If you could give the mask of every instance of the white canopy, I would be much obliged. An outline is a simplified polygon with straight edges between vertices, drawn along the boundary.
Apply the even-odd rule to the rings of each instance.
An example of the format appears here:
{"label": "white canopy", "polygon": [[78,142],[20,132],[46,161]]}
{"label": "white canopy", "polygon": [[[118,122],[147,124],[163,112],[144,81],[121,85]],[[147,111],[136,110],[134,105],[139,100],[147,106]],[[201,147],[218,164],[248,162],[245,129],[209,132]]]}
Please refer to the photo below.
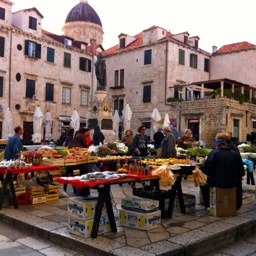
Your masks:
{"label": "white canopy", "polygon": [[120,118],[118,113],[118,109],[117,111],[116,109],[113,117],[113,124],[114,122],[113,127],[114,131],[116,134],[117,135],[118,135],[119,127]]}
{"label": "white canopy", "polygon": [[124,108],[122,112],[124,120],[124,129],[125,131],[130,129],[131,124],[132,112],[132,111],[128,103],[127,103]]}
{"label": "white canopy", "polygon": [[76,109],[75,108],[71,116],[71,118],[70,127],[74,129],[74,133],[75,135],[76,131],[78,131],[80,127],[80,118],[78,113]]}
{"label": "white canopy", "polygon": [[165,113],[164,119],[163,126],[169,126],[170,124],[170,119],[168,113]]}
{"label": "white canopy", "polygon": [[51,132],[52,124],[52,120],[51,113],[47,111],[44,118],[45,132],[45,139],[49,141],[50,141],[52,136]]}
{"label": "white canopy", "polygon": [[7,139],[13,135],[12,124],[12,115],[10,111],[10,110],[9,106],[8,109],[7,107],[4,113],[3,126],[3,139]]}
{"label": "white canopy", "polygon": [[33,117],[33,130],[34,134],[32,136],[32,141],[35,143],[41,143],[42,137],[42,132],[41,127],[42,129],[43,116],[42,112],[39,106],[38,105],[35,109],[35,111]]}

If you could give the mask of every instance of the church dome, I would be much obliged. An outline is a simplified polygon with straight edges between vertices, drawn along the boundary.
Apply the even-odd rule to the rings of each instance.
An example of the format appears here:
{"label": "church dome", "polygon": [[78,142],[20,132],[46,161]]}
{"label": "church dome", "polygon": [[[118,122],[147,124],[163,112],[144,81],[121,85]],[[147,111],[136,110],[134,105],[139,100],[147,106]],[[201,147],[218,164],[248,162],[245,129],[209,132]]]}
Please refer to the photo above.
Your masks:
{"label": "church dome", "polygon": [[80,3],[75,6],[72,8],[67,16],[65,23],[76,22],[82,21],[83,22],[88,22],[96,24],[102,27],[102,24],[100,19],[98,15],[92,7],[88,4],[86,0],[80,0]]}

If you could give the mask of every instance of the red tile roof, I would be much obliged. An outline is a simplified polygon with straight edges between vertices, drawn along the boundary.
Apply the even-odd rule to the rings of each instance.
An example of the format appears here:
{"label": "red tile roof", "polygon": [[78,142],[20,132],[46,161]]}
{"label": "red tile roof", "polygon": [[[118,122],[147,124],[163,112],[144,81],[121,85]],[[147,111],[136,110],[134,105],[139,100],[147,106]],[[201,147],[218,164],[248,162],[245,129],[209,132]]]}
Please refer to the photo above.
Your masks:
{"label": "red tile roof", "polygon": [[256,49],[256,45],[250,43],[245,41],[246,42],[242,42],[226,45],[222,46],[214,55],[222,54],[226,54],[234,52],[243,51],[247,50]]}

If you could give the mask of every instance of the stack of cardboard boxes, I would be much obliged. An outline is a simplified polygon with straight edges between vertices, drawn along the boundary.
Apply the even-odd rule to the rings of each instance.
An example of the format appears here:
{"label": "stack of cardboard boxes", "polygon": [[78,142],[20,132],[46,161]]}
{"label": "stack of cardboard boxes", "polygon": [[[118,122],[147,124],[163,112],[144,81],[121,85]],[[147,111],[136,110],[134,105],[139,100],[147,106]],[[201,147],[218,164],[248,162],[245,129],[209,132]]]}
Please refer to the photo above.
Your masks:
{"label": "stack of cardboard boxes", "polygon": [[[73,234],[83,237],[90,237],[91,235],[93,225],[97,202],[97,197],[93,196],[89,196],[85,197],[80,196],[78,197],[70,197],[68,200],[68,231]],[[98,234],[102,234],[110,231],[111,229],[105,205],[104,205],[99,225]]]}
{"label": "stack of cardboard boxes", "polygon": [[119,210],[119,221],[121,226],[123,226],[144,230],[150,230],[159,226],[161,222],[161,212],[159,209],[159,201],[155,200],[142,198],[133,196],[134,197],[127,197],[122,199],[122,209]]}

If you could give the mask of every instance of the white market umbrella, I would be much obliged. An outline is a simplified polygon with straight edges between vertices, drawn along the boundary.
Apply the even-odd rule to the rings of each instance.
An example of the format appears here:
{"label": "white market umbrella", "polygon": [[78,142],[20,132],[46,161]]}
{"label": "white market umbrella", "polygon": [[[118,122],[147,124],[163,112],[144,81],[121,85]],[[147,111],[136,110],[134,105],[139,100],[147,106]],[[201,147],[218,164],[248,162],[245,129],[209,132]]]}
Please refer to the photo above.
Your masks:
{"label": "white market umbrella", "polygon": [[42,137],[42,129],[43,115],[41,110],[39,106],[38,105],[35,109],[33,117],[33,130],[32,141],[35,143],[41,143]]}
{"label": "white market umbrella", "polygon": [[117,135],[118,135],[119,127],[120,118],[118,113],[118,109],[117,111],[116,109],[113,117],[113,124],[114,122],[113,127],[114,131],[116,134]]}
{"label": "white market umbrella", "polygon": [[9,106],[8,109],[7,107],[4,113],[3,126],[3,138],[6,139],[7,139],[13,135],[12,122],[12,115],[10,111],[10,110]]}
{"label": "white market umbrella", "polygon": [[52,126],[52,120],[51,113],[47,111],[44,118],[45,132],[45,136],[44,136],[46,140],[50,141],[52,136],[51,132]]}
{"label": "white market umbrella", "polygon": [[70,127],[74,129],[74,133],[75,135],[76,131],[78,131],[80,127],[80,118],[78,113],[76,109],[75,108],[71,116],[71,118]]}
{"label": "white market umbrella", "polygon": [[153,110],[152,115],[151,113],[151,117],[153,121],[153,125],[152,128],[153,126],[153,131],[156,131],[157,129],[157,121],[158,123],[161,119],[161,116],[157,108],[155,107]]}
{"label": "white market umbrella", "polygon": [[163,126],[169,126],[170,124],[170,119],[168,113],[165,113],[164,119]]}
{"label": "white market umbrella", "polygon": [[127,103],[124,108],[122,112],[123,113],[124,123],[124,129],[125,131],[130,129],[131,125],[132,112],[130,107],[128,103]]}

